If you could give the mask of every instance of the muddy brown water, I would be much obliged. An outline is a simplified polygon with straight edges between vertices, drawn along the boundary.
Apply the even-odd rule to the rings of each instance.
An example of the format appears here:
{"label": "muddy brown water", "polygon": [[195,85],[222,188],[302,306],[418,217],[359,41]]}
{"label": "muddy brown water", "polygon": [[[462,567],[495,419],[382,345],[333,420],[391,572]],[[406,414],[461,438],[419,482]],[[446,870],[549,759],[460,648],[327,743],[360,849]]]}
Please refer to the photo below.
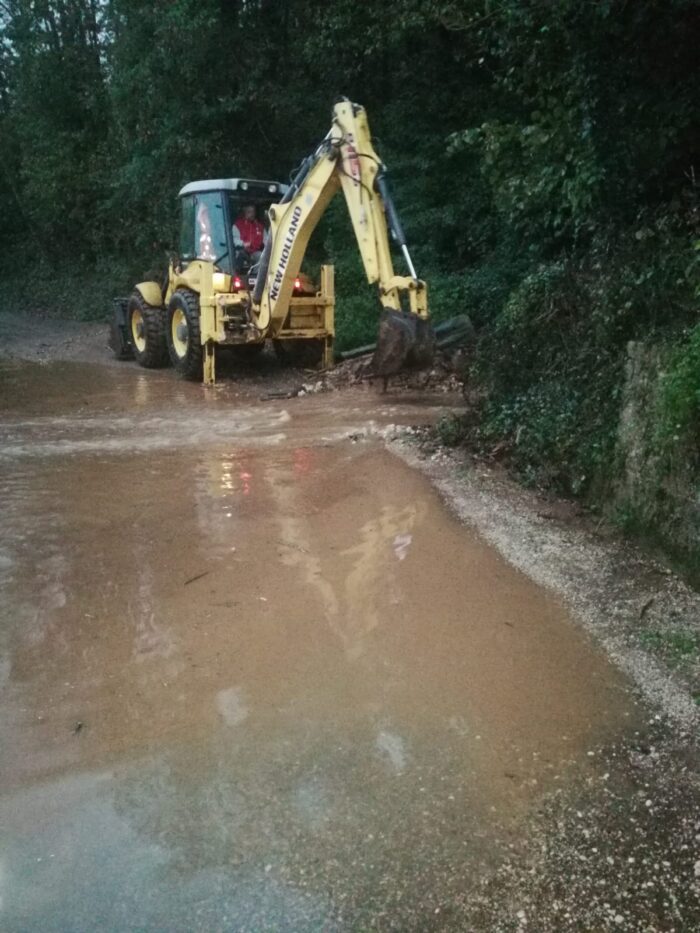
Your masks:
{"label": "muddy brown water", "polygon": [[214,391],[132,368],[0,364],[0,480],[3,500],[0,545],[0,930],[295,930],[459,928],[459,902],[526,831],[528,815],[546,791],[595,767],[587,752],[597,743],[614,740],[636,715],[625,683],[568,618],[558,601],[517,572],[447,511],[427,481],[384,450],[378,435],[384,425],[433,421],[451,401],[441,397],[383,397],[367,390],[261,403],[257,386],[228,384]]}

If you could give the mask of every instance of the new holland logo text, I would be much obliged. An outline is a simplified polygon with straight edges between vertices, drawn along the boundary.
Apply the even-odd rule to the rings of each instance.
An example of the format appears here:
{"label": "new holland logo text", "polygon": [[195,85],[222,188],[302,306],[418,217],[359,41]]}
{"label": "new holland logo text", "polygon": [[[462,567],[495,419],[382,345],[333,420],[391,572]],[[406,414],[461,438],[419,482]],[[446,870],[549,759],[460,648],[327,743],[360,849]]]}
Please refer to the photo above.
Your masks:
{"label": "new holland logo text", "polygon": [[302,213],[302,208],[298,205],[293,211],[287,235],[285,239],[277,269],[275,273],[270,291],[270,296],[273,301],[277,299],[284,276],[293,243],[297,233]]}
{"label": "new holland logo text", "polygon": [[346,157],[349,168],[349,173],[353,180],[355,187],[357,187],[360,181],[361,173],[359,158],[355,145],[355,140],[353,134],[349,132],[346,135],[347,139],[346,152]]}

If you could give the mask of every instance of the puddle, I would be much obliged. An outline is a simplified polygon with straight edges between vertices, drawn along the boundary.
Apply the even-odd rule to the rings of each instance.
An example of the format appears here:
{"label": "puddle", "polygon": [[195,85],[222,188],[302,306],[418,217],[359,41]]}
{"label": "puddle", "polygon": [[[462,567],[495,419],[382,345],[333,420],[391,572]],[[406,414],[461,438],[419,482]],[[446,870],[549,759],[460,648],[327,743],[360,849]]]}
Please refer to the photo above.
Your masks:
{"label": "puddle", "polygon": [[0,928],[7,929],[327,930],[364,928],[382,912],[397,929],[427,928],[438,905],[453,901],[496,865],[544,791],[595,766],[587,754],[594,743],[617,737],[635,715],[622,679],[567,618],[561,606],[451,518],[426,480],[371,441],[330,441],[369,426],[435,420],[446,400],[397,400],[360,392],[269,403],[174,382],[171,376],[93,369],[24,366],[12,369],[0,416],[3,519],[0,547]]}

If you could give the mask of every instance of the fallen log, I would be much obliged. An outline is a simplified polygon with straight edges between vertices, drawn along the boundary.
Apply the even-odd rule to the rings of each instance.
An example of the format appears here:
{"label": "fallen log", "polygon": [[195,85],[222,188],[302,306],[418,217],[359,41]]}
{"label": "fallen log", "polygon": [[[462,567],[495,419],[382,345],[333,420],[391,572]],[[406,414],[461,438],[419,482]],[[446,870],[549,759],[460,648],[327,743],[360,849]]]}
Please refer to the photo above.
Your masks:
{"label": "fallen log", "polygon": [[[468,316],[461,315],[435,325],[433,329],[436,337],[436,346],[440,349],[452,348],[472,342],[474,335],[474,328]],[[336,358],[342,361],[355,359],[373,353],[376,348],[376,342],[336,353]]]}

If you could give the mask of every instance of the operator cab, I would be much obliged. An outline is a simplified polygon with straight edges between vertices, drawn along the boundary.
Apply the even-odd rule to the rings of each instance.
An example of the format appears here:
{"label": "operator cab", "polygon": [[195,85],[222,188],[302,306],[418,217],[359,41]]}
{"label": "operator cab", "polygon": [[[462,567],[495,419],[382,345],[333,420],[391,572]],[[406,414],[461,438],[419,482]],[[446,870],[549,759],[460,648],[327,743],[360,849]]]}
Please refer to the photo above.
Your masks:
{"label": "operator cab", "polygon": [[281,182],[248,179],[230,178],[197,181],[189,183],[180,190],[181,210],[180,257],[184,264],[197,258],[213,262],[217,269],[230,275],[237,274],[243,276],[250,271],[250,256],[244,248],[235,248],[232,229],[234,223],[241,215],[244,207],[250,205],[254,207],[256,219],[261,222],[267,231],[268,224],[267,212],[271,204],[279,202],[289,187]]}

